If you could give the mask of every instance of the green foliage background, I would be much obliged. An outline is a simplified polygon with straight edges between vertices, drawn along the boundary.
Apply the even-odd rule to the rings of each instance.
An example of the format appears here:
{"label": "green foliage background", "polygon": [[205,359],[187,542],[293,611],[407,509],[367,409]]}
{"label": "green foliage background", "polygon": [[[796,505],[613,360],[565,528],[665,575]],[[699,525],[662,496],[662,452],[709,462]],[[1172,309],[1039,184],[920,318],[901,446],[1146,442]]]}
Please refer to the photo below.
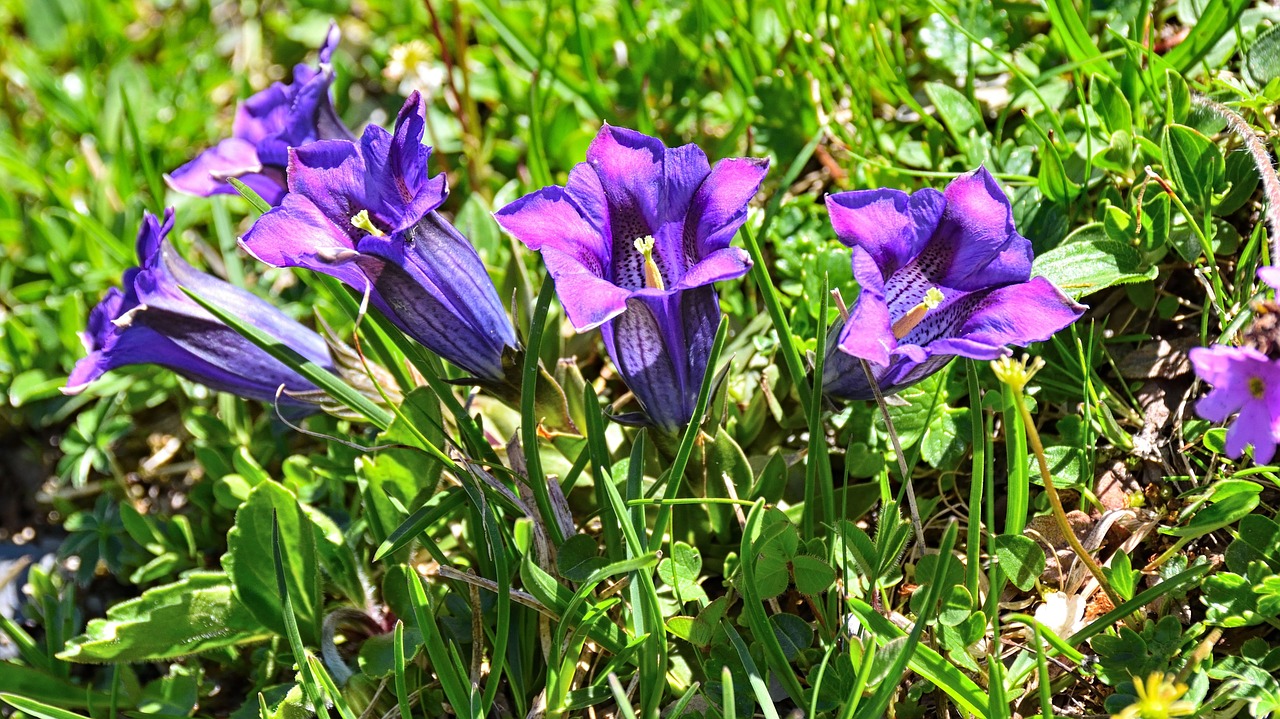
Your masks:
{"label": "green foliage background", "polygon": [[[1072,2],[691,0],[687,2],[432,0],[425,2],[0,1],[0,365],[1,541],[54,539],[57,569],[32,568],[25,605],[0,631],[14,658],[0,665],[1,698],[28,716],[238,716],[527,715],[536,706],[552,714],[734,716],[924,714],[949,710],[991,716],[1117,712],[1135,699],[1134,676],[1179,672],[1196,707],[1266,714],[1280,706],[1280,546],[1275,469],[1223,457],[1222,434],[1187,411],[1197,393],[1180,352],[1239,332],[1263,290],[1253,272],[1271,259],[1255,162],[1205,96],[1231,107],[1275,150],[1273,107],[1280,98],[1280,12],[1268,3],[1230,0]],[[447,444],[436,427],[452,406],[425,388],[409,393],[387,432],[326,416],[308,420],[310,431],[396,448],[373,452],[288,431],[266,411],[146,367],[118,372],[72,399],[57,392],[77,358],[87,311],[131,264],[141,212],[176,205],[179,246],[196,262],[350,338],[349,298],[318,282],[255,264],[235,247],[254,214],[242,198],[192,199],[166,191],[161,176],[229,132],[235,102],[313,58],[331,18],[342,28],[335,102],[348,125],[388,121],[412,88],[429,92],[429,140],[453,190],[446,209],[480,250],[527,336],[544,274],[536,259],[499,232],[488,213],[531,189],[563,181],[603,121],[703,147],[711,157],[769,156],[773,169],[746,228],[766,259],[748,280],[722,285],[727,373],[695,445],[668,541],[645,535],[659,511],[641,499],[667,482],[670,468],[640,436],[608,423],[584,400],[593,443],[537,442],[542,471],[562,483],[579,535],[542,557],[536,519],[421,450]],[[1071,557],[1044,551],[1047,505],[1013,405],[986,367],[960,363],[907,391],[889,410],[920,500],[929,553],[912,542],[886,426],[871,406],[803,408],[811,378],[791,376],[787,357],[807,363],[834,314],[823,287],[856,296],[847,258],[822,210],[823,193],[870,187],[934,188],[982,163],[1002,181],[1043,273],[1093,308],[1079,324],[1034,350],[1047,361],[1031,400],[1056,483],[1093,524],[1120,506],[1134,544],[1107,538],[1100,554],[1125,607],[1091,604],[1085,619],[1049,626],[1050,615],[1082,590],[1053,568]],[[553,303],[541,354],[548,367],[569,357],[606,403],[622,395],[620,384],[597,379],[604,363],[597,336],[571,334]],[[512,466],[505,444],[530,417],[479,396],[469,408],[497,444],[483,451]],[[386,72],[393,55],[417,40],[423,63],[404,76]],[[462,416],[447,419],[450,440],[470,449]],[[1121,476],[1121,503],[1103,485]]]}

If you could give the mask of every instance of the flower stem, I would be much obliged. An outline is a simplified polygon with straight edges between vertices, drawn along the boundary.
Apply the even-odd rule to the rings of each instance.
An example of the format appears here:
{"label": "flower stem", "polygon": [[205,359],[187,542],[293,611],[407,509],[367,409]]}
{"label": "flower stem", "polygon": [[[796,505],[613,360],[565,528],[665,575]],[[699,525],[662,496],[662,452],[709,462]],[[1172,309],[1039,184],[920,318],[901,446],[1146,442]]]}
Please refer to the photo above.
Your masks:
{"label": "flower stem", "polygon": [[1022,388],[1014,384],[1009,384],[1013,392],[1016,407],[1022,417],[1027,439],[1035,456],[1054,516],[1064,537],[1073,551],[1084,564],[1097,581],[1115,608],[1121,606],[1123,601],[1111,586],[1101,568],[1079,540],[1070,524],[1051,476],[1047,462],[1044,449],[1037,431],[1023,400]]}
{"label": "flower stem", "polygon": [[909,472],[899,440],[888,411],[888,407],[881,392],[868,362],[864,359],[858,358],[865,373],[877,404],[884,419],[889,437],[894,450],[907,497],[909,512],[918,543],[922,552],[926,546],[914,490],[910,480]]}

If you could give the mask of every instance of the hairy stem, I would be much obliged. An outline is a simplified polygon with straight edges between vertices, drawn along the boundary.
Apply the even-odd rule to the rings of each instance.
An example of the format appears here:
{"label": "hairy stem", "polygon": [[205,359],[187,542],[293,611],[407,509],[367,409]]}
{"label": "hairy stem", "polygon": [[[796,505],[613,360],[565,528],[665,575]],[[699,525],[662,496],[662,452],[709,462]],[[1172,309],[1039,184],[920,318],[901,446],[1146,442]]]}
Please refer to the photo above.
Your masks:
{"label": "hairy stem", "polygon": [[1230,128],[1241,138],[1247,150],[1252,157],[1261,179],[1267,201],[1266,215],[1270,233],[1272,251],[1270,260],[1274,263],[1280,259],[1280,179],[1272,163],[1271,156],[1264,142],[1243,117],[1228,107],[1201,94],[1192,92],[1191,99],[1194,103],[1213,112],[1225,120]]}

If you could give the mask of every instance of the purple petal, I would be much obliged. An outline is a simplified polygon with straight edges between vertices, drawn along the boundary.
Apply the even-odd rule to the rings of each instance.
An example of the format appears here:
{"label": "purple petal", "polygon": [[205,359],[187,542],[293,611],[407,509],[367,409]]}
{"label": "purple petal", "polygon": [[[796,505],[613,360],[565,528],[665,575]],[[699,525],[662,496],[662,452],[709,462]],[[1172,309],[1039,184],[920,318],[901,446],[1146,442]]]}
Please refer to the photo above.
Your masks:
{"label": "purple petal", "polygon": [[362,155],[367,168],[365,176],[364,207],[383,224],[388,233],[404,229],[416,223],[443,203],[447,194],[444,174],[429,179],[428,166],[431,148],[423,145],[425,105],[416,91],[403,106],[397,118],[394,135],[376,126],[367,126],[361,141]]}
{"label": "purple petal", "polygon": [[731,158],[717,162],[699,188],[693,200],[682,230],[687,265],[694,265],[715,252],[728,247],[737,231],[746,219],[748,204],[755,195],[768,171],[768,159],[746,158]]}
{"label": "purple petal", "polygon": [[1257,274],[1258,278],[1273,289],[1280,289],[1280,267],[1270,266],[1266,266],[1258,269]]}
{"label": "purple petal", "polygon": [[584,332],[597,327],[622,313],[626,308],[631,292],[595,275],[576,257],[547,245],[542,251],[542,257],[549,273],[555,281],[557,295],[570,322],[576,331]]}
{"label": "purple petal", "polygon": [[[233,137],[225,140],[199,154],[192,160],[165,176],[167,184],[176,191],[205,197],[217,194],[235,194],[236,190],[225,179],[229,177],[239,177],[262,170],[255,147],[245,140]],[[263,198],[269,202],[276,200],[283,194],[283,188],[274,185]],[[255,191],[262,193],[256,186]]]}
{"label": "purple petal", "polygon": [[826,197],[826,204],[836,236],[845,244],[865,250],[875,262],[884,278],[888,278],[908,263],[921,252],[937,228],[946,206],[944,196],[935,190],[925,189],[909,194],[889,188],[839,193]]}
{"label": "purple petal", "polygon": [[1244,403],[1236,420],[1228,428],[1226,436],[1226,450],[1228,455],[1234,458],[1242,454],[1246,445],[1254,446],[1255,461],[1261,464],[1267,464],[1274,455],[1276,441],[1272,433],[1273,419],[1268,412],[1265,403],[1258,401]]}
{"label": "purple petal", "polygon": [[[1049,339],[1055,333],[1076,321],[1086,308],[1067,297],[1044,277],[1036,277],[1027,282],[1003,287],[986,294],[973,307],[962,310],[958,325],[949,327],[945,319],[946,307],[941,307],[929,314],[903,341],[927,347],[933,354],[950,354],[984,360],[994,359],[1005,354],[1007,345],[1024,346]],[[934,317],[944,320],[936,326],[929,323]]]}
{"label": "purple petal", "polygon": [[947,205],[933,240],[926,247],[919,259],[926,274],[942,286],[964,291],[970,291],[1025,281],[1029,278],[1033,254],[1030,242],[1015,231],[1009,200],[990,173],[983,167],[959,177],[948,185],[944,193]]}
{"label": "purple petal", "polygon": [[746,250],[736,247],[725,247],[709,254],[687,271],[674,288],[678,290],[691,288],[741,277],[751,269],[752,262]]}
{"label": "purple petal", "polygon": [[837,344],[842,352],[853,357],[863,358],[876,365],[888,366],[892,352],[897,348],[898,344],[892,330],[892,319],[885,301],[884,289],[879,268],[872,256],[859,245],[853,248],[853,272],[861,288],[857,299],[850,313],[849,321],[843,324],[843,329],[837,336]]}
{"label": "purple petal", "polygon": [[350,262],[356,253],[345,228],[339,228],[309,199],[299,193],[288,193],[280,205],[261,216],[241,239],[240,244],[249,253],[264,263],[276,267],[301,267],[333,276],[359,291],[364,291],[368,283],[361,269]]}
{"label": "purple petal", "polygon": [[471,243],[437,213],[433,212],[402,233],[382,237],[366,236],[358,245],[359,253],[384,260],[385,265],[371,267],[361,261],[380,295],[409,334],[442,357],[482,378],[500,381],[503,377],[503,356],[507,348],[517,347],[517,339],[496,290],[477,252]]}
{"label": "purple petal", "polygon": [[620,374],[654,425],[668,431],[679,430],[691,421],[720,315],[717,297],[713,288],[706,286],[683,292],[666,294],[650,292],[627,301],[627,310],[601,329],[605,344]]}
{"label": "purple petal", "polygon": [[336,22],[331,20],[325,39],[318,52],[319,62],[323,64],[329,64],[333,53],[336,49],[341,39],[341,32]]}
{"label": "purple petal", "polygon": [[[288,174],[290,193],[305,196],[345,236],[354,238],[359,231],[351,225],[351,219],[369,205],[366,195],[366,165],[356,144],[338,140],[316,141],[290,150]],[[392,229],[383,227],[383,232]]]}

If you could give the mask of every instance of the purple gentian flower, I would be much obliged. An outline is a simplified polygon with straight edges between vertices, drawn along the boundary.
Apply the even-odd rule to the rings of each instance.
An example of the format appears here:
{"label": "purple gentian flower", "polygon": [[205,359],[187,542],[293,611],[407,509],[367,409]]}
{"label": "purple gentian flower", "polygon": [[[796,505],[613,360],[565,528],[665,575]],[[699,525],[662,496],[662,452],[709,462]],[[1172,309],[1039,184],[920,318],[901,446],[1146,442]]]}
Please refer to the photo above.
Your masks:
{"label": "purple gentian flower", "polygon": [[230,177],[238,178],[273,206],[278,203],[287,190],[285,174],[288,161],[288,149],[324,139],[355,139],[338,117],[329,95],[329,89],[335,78],[329,60],[341,37],[336,24],[331,24],[326,39],[319,52],[319,68],[301,64],[295,66],[292,84],[275,83],[242,102],[237,109],[231,137],[223,140],[166,176],[169,186],[180,192],[205,197],[217,194],[236,194],[234,187],[226,181]]}
{"label": "purple gentian flower", "polygon": [[418,93],[412,94],[397,116],[394,134],[374,125],[366,128],[359,145],[336,139],[290,149],[289,190],[280,205],[261,216],[240,243],[260,260],[277,267],[301,267],[333,276],[360,292],[368,292],[372,304],[403,331],[435,353],[473,374],[482,383],[503,383],[518,348],[518,340],[484,264],[470,242],[436,211],[448,195],[444,174],[429,177],[427,167],[432,148],[423,144],[425,107]]}
{"label": "purple gentian flower", "polygon": [[122,289],[113,287],[91,313],[83,339],[90,354],[76,363],[63,392],[77,394],[106,372],[127,365],[150,364],[164,366],[206,387],[272,403],[283,384],[279,404],[296,409],[317,409],[314,403],[296,396],[319,392],[318,388],[210,314],[183,291],[184,286],[212,303],[233,312],[316,364],[330,369],[334,366],[324,339],[254,294],[191,267],[174,249],[166,237],[173,225],[173,210],[168,209],[162,221],[146,212],[136,241],[140,265],[125,272]]}
{"label": "purple gentian flower", "polygon": [[1221,423],[1238,413],[1237,418],[1227,430],[1226,449],[1229,456],[1238,457],[1247,445],[1253,445],[1255,462],[1266,465],[1274,456],[1276,445],[1280,440],[1280,364],[1252,347],[1209,346],[1190,349],[1189,356],[1197,375],[1214,388],[1196,403],[1196,411],[1204,419]]}
{"label": "purple gentian flower", "polygon": [[768,160],[748,158],[723,159],[712,168],[703,152],[693,144],[667,149],[660,140],[629,130],[605,125],[590,145],[586,159],[571,170],[566,186],[550,186],[525,196],[494,214],[499,223],[521,242],[542,254],[570,323],[580,332],[600,326],[607,351],[653,425],[670,431],[690,423],[720,314],[713,282],[741,277],[752,264],[746,252],[729,244],[746,217],[748,201],[755,195],[768,169]]}
{"label": "purple gentian flower", "polygon": [[874,396],[858,358],[868,360],[882,392],[890,393],[916,383],[945,366],[955,355],[987,361],[1008,354],[1007,344],[1022,346],[1045,339],[1078,319],[1085,310],[1043,277],[1030,278],[1033,255],[1030,242],[1016,232],[1008,199],[985,167],[954,179],[943,192],[925,188],[912,194],[886,189],[845,192],[828,196],[826,202],[837,237],[852,248],[853,275],[862,289],[847,321],[838,322],[832,330],[824,370],[824,390],[831,396],[842,400],[869,399]]}

